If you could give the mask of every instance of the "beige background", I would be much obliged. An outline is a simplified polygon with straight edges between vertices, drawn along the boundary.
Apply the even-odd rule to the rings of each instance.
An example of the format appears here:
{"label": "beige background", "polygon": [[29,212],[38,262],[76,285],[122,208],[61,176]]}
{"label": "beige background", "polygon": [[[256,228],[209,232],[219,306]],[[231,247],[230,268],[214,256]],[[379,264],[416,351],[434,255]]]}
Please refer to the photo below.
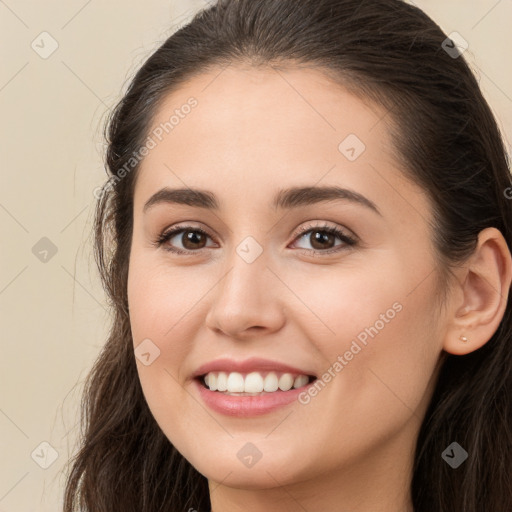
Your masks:
{"label": "beige background", "polygon": [[[0,289],[1,348],[0,367],[0,512],[60,511],[63,483],[62,467],[75,448],[81,384],[106,337],[109,318],[92,256],[90,234],[95,199],[92,190],[104,182],[101,129],[106,115],[139,65],[176,27],[182,25],[206,0],[151,0],[146,2],[82,1],[49,0],[45,2],[0,0],[0,58],[1,160],[0,217],[1,232]],[[416,4],[437,21],[447,34],[457,30],[469,43],[467,54],[510,146],[512,139],[512,75],[510,64],[512,2],[505,0],[416,0]],[[48,238],[58,251],[43,262],[33,252],[42,237]],[[57,50],[44,60],[39,53],[52,49],[50,36],[38,36],[45,30],[58,44]],[[50,461],[54,449],[59,457],[46,469],[39,466]]]}

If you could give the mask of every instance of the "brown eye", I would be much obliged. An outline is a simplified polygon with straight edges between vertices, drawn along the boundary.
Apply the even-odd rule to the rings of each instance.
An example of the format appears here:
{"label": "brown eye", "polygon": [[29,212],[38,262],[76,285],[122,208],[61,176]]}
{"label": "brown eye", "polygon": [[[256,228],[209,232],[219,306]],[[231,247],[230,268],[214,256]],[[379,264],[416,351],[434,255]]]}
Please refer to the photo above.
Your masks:
{"label": "brown eye", "polygon": [[336,238],[333,234],[318,230],[319,231],[311,231],[309,237],[310,235],[310,241],[313,248],[318,250],[327,249],[334,247],[335,243],[335,238]]}
{"label": "brown eye", "polygon": [[202,229],[191,226],[185,226],[183,227],[178,227],[163,233],[155,242],[155,245],[159,247],[162,246],[165,250],[179,254],[192,254],[195,252],[200,252],[203,248],[207,247],[207,241],[212,238],[204,231]]}
{"label": "brown eye", "polygon": [[206,241],[207,235],[201,232],[192,230],[184,230],[182,236],[181,234],[181,239],[183,247],[188,250],[201,249],[206,245]]}
{"label": "brown eye", "polygon": [[327,225],[321,227],[320,226],[307,228],[295,239],[297,240],[296,244],[300,244],[306,242],[312,247],[310,248],[298,245],[299,248],[307,249],[311,253],[325,254],[328,253],[337,252],[357,243],[356,239],[353,238],[337,227]]}

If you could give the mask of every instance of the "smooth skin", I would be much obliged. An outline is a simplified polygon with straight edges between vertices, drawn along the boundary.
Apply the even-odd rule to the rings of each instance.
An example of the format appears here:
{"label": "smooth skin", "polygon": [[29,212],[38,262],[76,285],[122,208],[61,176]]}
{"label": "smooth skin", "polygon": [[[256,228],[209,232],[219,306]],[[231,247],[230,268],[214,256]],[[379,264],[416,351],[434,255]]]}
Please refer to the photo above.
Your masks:
{"label": "smooth skin", "polygon": [[[264,511],[411,512],[410,484],[415,444],[435,383],[442,353],[467,354],[484,345],[497,329],[505,311],[511,279],[511,255],[502,234],[494,227],[481,231],[474,255],[463,265],[457,267],[444,305],[440,305],[439,276],[429,223],[432,218],[431,204],[424,191],[406,179],[399,169],[390,137],[390,120],[383,108],[357,98],[318,70],[260,68],[235,63],[200,74],[170,93],[153,120],[152,130],[193,97],[199,102],[143,159],[134,192],[134,226],[128,280],[128,293],[134,348],[147,338],[159,348],[161,354],[148,366],[136,360],[141,384],[151,412],[168,439],[209,482],[213,512]],[[306,369],[320,377],[367,327],[373,326],[396,302],[403,307],[306,406],[296,402],[268,414],[251,418],[229,417],[206,408],[190,376],[202,364],[225,356],[238,360],[263,357]],[[338,199],[290,209],[275,209],[270,205],[278,190],[301,186],[337,186],[355,191],[374,203],[381,214],[359,203]],[[162,187],[198,189],[216,194],[219,211],[181,204],[159,203],[143,212],[145,202]],[[158,248],[153,242],[170,227],[186,224],[207,231],[192,244],[180,233]],[[350,134],[355,134],[367,148],[352,162],[337,147]],[[251,236],[264,252],[250,264],[237,253],[237,246]],[[328,224],[359,240],[350,247],[334,234],[318,244],[313,236]],[[255,465],[247,468],[236,455],[250,441],[263,455]],[[165,246],[189,251],[186,255],[165,251]],[[303,235],[300,228],[317,228]]]}

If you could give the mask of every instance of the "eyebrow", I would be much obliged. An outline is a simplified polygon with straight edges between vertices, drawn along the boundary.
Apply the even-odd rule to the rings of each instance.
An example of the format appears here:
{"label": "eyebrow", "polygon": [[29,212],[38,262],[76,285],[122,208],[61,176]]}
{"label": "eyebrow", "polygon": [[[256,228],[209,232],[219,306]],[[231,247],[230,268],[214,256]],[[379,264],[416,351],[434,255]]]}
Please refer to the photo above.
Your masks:
{"label": "eyebrow", "polygon": [[[369,199],[355,191],[335,186],[317,187],[313,186],[295,187],[281,190],[277,193],[272,203],[273,208],[289,209],[302,207],[328,201],[342,200],[352,202],[367,207],[379,215],[383,216],[376,205]],[[205,190],[185,188],[173,189],[166,187],[153,194],[144,205],[143,209],[144,213],[157,204],[178,204],[218,211],[219,203],[214,193]]]}

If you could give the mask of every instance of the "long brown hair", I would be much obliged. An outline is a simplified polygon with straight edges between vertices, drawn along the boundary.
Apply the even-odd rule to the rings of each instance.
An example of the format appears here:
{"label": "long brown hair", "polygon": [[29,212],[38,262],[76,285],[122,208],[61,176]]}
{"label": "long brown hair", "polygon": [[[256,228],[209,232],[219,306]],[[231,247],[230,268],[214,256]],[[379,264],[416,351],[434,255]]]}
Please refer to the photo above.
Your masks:
{"label": "long brown hair", "polygon": [[[512,248],[512,209],[505,192],[511,185],[507,156],[497,124],[463,55],[455,59],[442,47],[447,35],[419,9],[400,0],[224,0],[198,13],[191,22],[173,34],[142,66],[109,119],[105,134],[108,142],[106,165],[110,178],[98,199],[95,223],[95,257],[114,316],[108,339],[86,382],[82,406],[83,422],[79,450],[70,462],[63,511],[104,512],[210,511],[207,481],[173,447],[152,416],[143,395],[136,368],[131,335],[127,296],[127,276],[133,221],[133,192],[138,166],[130,163],[146,140],[152,118],[164,98],[183,81],[212,67],[242,62],[257,65],[309,65],[335,76],[344,87],[385,107],[394,123],[393,140],[405,174],[429,194],[435,218],[433,244],[443,273],[473,253],[479,231],[492,225],[500,230]],[[417,443],[411,492],[415,512],[475,512],[512,510],[511,455],[512,304],[509,300],[504,317],[493,337],[479,349],[465,356],[446,355]],[[467,461],[453,470],[440,455],[455,440],[469,453]]]}

